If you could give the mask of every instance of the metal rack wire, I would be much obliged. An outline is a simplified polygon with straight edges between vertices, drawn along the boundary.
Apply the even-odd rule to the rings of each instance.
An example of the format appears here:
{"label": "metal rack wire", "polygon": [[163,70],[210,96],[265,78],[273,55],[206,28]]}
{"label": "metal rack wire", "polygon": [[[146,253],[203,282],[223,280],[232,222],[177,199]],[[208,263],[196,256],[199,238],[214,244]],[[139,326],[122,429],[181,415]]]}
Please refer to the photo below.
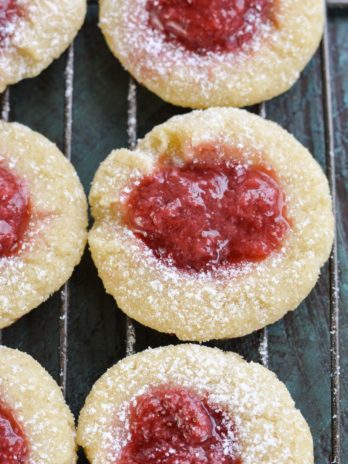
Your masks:
{"label": "metal rack wire", "polygon": [[[335,237],[333,248],[329,264],[330,288],[330,338],[331,360],[331,420],[332,442],[332,451],[331,460],[332,464],[341,464],[341,432],[340,389],[340,368],[339,323],[339,293],[338,258],[337,238]],[[325,145],[327,168],[330,186],[332,194],[334,213],[336,218],[337,203],[335,156],[332,104],[331,79],[329,45],[329,34],[327,21],[326,20],[323,40],[321,46],[321,54],[323,93],[324,125],[325,133]],[[348,2],[341,1],[340,6],[348,6]]]}
{"label": "metal rack wire", "polygon": [[[330,293],[330,338],[331,360],[331,418],[332,440],[331,464],[341,464],[341,432],[340,389],[339,312],[339,300],[338,253],[337,242],[335,241],[329,265]],[[321,49],[321,68],[323,88],[323,101],[327,171],[333,199],[334,209],[336,209],[337,199],[335,176],[334,137],[333,124],[329,43],[329,31],[326,23]],[[71,159],[73,124],[74,63],[74,45],[71,45],[67,53],[67,58],[65,70],[65,100],[64,151],[67,158]],[[59,356],[60,362],[59,381],[64,395],[66,394],[68,359],[69,310],[70,300],[69,282],[67,282],[61,291],[60,329]],[[127,126],[129,147],[133,149],[137,140],[137,84],[130,76],[128,91],[128,117]],[[127,355],[134,353],[136,341],[136,333],[133,321],[127,318],[125,343]],[[266,327],[261,333],[259,343],[259,354],[261,363],[267,367],[269,354],[268,345],[268,332]],[[1,118],[8,122],[10,114],[10,89],[7,89],[2,96],[1,109]],[[327,0],[327,8],[348,8],[348,0]],[[258,106],[258,113],[265,118],[267,109],[265,102]],[[97,0],[88,0],[88,5],[95,4]],[[0,345],[1,343],[1,329],[0,331]]]}
{"label": "metal rack wire", "polygon": [[[64,137],[64,152],[66,157],[71,161],[72,143],[73,111],[74,74],[74,46],[72,43],[67,53],[67,59],[65,71],[65,106]],[[68,322],[70,297],[69,282],[67,282],[64,286],[61,292],[60,332],[60,363],[59,380],[64,396],[66,396],[67,376],[68,350]]]}

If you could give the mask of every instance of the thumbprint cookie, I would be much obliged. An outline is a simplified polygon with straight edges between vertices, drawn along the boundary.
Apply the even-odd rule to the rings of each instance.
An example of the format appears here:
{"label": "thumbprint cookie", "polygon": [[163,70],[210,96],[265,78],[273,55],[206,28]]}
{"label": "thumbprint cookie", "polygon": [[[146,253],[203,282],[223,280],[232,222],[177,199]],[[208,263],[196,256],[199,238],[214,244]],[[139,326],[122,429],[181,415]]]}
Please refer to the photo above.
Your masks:
{"label": "thumbprint cookie", "polygon": [[59,57],[73,40],[83,22],[86,11],[86,0],[0,0],[0,92],[4,91],[7,85],[13,84],[25,78],[36,76],[47,67],[55,59]]}
{"label": "thumbprint cookie", "polygon": [[41,365],[30,356],[22,352],[1,346],[0,351],[0,464],[72,464],[76,462],[76,453],[74,419],[57,384]]}
{"label": "thumbprint cookie", "polygon": [[319,45],[323,30],[324,0],[132,0],[100,0],[100,25],[109,46],[114,54],[134,77],[139,82],[168,102],[184,107],[203,108],[214,106],[245,106],[269,99],[286,91],[293,85]]}
{"label": "thumbprint cookie", "polygon": [[56,146],[41,135],[19,124],[0,122],[0,328],[6,327],[44,301],[67,281],[75,267],[79,262],[85,247],[87,232],[87,201],[82,187],[73,167]]}
{"label": "thumbprint cookie", "polygon": [[256,363],[247,363],[239,355],[197,345],[182,345],[155,349],[128,357],[111,368],[97,381],[88,397],[80,415],[77,437],[79,445],[83,447],[91,464],[256,464],[313,464],[313,446],[310,430],[301,414],[296,408],[284,384],[280,382],[272,372]]}
{"label": "thumbprint cookie", "polygon": [[329,256],[333,240],[334,223],[327,179],[318,164],[307,150],[287,132],[274,123],[242,110],[226,108],[197,111],[173,118],[152,130],[132,151],[124,149],[114,151],[101,165],[95,177],[90,196],[90,201],[95,222],[89,236],[89,242],[93,258],[107,292],[114,296],[120,308],[132,318],[156,330],[177,335],[180,339],[202,341],[217,338],[239,337],[279,320],[285,313],[296,308],[315,285],[321,267]]}

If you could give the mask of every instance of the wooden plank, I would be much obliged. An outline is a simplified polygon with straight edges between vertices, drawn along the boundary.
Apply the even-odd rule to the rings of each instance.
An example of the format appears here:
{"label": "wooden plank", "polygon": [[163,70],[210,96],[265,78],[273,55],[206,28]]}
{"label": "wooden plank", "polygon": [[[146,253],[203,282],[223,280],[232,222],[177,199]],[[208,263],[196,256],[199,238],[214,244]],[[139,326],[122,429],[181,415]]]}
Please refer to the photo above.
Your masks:
{"label": "wooden plank", "polygon": [[[341,421],[340,398],[340,345],[339,340],[340,336],[339,327],[340,309],[339,300],[338,252],[337,236],[335,227],[335,236],[331,253],[328,265],[329,271],[330,323],[330,361],[331,383],[331,451],[330,462],[334,464],[341,464]],[[323,86],[323,102],[324,116],[325,138],[325,147],[328,179],[331,191],[334,216],[336,216],[338,199],[337,198],[336,179],[335,146],[334,127],[332,102],[333,98],[331,75],[330,40],[328,26],[326,21],[321,48],[321,55]]]}
{"label": "wooden plank", "polygon": [[[73,141],[72,160],[87,191],[100,162],[115,148],[127,145],[127,132],[126,128],[128,76],[113,57],[107,48],[97,25],[97,6],[89,7],[87,20],[75,44],[75,69],[73,127]],[[69,356],[67,399],[76,415],[95,380],[109,367],[125,355],[125,317],[117,308],[113,299],[106,294],[88,252],[86,252],[81,264],[76,271],[70,283]]]}
{"label": "wooden plank", "polygon": [[332,85],[334,89],[333,103],[336,165],[336,184],[338,199],[337,229],[339,264],[340,290],[339,298],[341,311],[340,323],[341,367],[341,402],[342,420],[341,435],[342,463],[348,462],[348,134],[347,130],[348,124],[348,81],[347,77],[348,61],[348,45],[347,40],[348,10],[346,11],[335,11],[330,14],[330,28],[332,71]]}
{"label": "wooden plank", "polygon": [[348,8],[348,1],[346,0],[327,0],[327,3],[328,7],[333,8],[331,9],[338,8]]}
{"label": "wooden plank", "polygon": [[[325,267],[317,286],[303,304],[294,313],[288,314],[282,321],[269,328],[270,367],[285,382],[299,407],[308,421],[314,436],[315,448],[315,460],[316,464],[327,463],[330,455],[331,437],[330,404],[330,391],[329,300],[328,296],[329,286],[327,267]],[[322,89],[320,71],[320,58],[318,53],[305,71],[300,80],[288,93],[274,100],[267,105],[269,118],[278,122],[297,137],[314,155],[325,170],[325,150],[323,130]],[[314,381],[319,377],[321,382]],[[295,281],[290,285],[296,285]]]}

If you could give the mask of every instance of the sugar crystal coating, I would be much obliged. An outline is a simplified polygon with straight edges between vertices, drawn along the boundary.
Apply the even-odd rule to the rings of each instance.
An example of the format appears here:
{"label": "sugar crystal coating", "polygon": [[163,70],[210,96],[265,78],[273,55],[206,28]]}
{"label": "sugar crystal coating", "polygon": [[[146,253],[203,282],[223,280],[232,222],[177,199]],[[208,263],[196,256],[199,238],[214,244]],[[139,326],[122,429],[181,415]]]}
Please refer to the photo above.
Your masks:
{"label": "sugar crystal coating", "polygon": [[[103,0],[100,5],[100,25],[112,51],[130,73],[142,84],[165,100],[177,105],[195,108],[223,106],[247,106],[273,97],[285,91],[293,84],[319,44],[323,28],[323,0],[241,1],[205,0],[175,1],[157,0]],[[218,35],[223,29],[224,35]]]}
{"label": "sugar crystal coating", "polygon": [[10,38],[13,35],[17,20],[24,16],[24,10],[22,6],[20,6],[17,0],[2,0],[0,3],[0,48],[6,45],[6,39]]}
{"label": "sugar crystal coating", "polygon": [[74,38],[83,21],[86,10],[86,0],[0,0],[0,94],[9,85],[17,82],[25,78],[36,76],[64,51]]}
{"label": "sugar crystal coating", "polygon": [[[6,327],[48,298],[52,293],[60,288],[70,276],[74,266],[78,263],[85,245],[87,217],[86,210],[86,201],[82,187],[72,166],[56,146],[42,136],[19,124],[0,122],[0,167],[4,167],[10,174],[6,175],[7,182],[0,181],[0,230],[8,233],[0,235],[0,246],[5,240],[11,246],[10,253],[4,254],[0,253],[0,328]],[[11,238],[11,226],[21,239],[16,243],[15,236]],[[26,206],[30,195],[30,217],[28,218]],[[16,187],[22,186],[22,194],[18,195]],[[30,220],[24,232],[25,218]],[[22,218],[18,221],[18,211],[23,213]]]}
{"label": "sugar crystal coating", "polygon": [[[139,143],[134,151],[116,150],[104,161],[95,178],[90,197],[95,224],[89,236],[92,255],[107,291],[117,299],[118,306],[131,317],[148,326],[167,333],[174,333],[183,340],[204,340],[242,336],[277,320],[290,310],[294,310],[314,286],[321,266],[329,256],[333,238],[333,219],[330,194],[326,178],[318,164],[304,147],[276,124],[241,110],[215,108],[175,117],[154,129]],[[285,196],[288,216],[291,220],[291,231],[286,236],[280,250],[262,261],[229,267],[220,267],[212,272],[187,273],[181,272],[154,256],[154,252],[139,239],[123,220],[127,189],[153,173],[165,161],[179,166],[188,161],[201,159],[204,154],[202,147],[213,144],[217,147],[216,159],[230,161],[235,160],[235,153],[226,152],[226,147],[238,147],[238,159],[248,165],[263,165],[275,172]]]}
{"label": "sugar crystal coating", "polygon": [[[64,400],[61,390],[54,380],[44,369],[41,365],[28,355],[20,351],[0,346],[0,464],[74,464],[76,460],[76,453],[74,435],[74,422],[73,417]],[[3,442],[1,432],[1,417],[5,411],[7,436],[12,435],[11,447],[17,440],[17,451],[22,450],[21,454],[6,456],[4,462],[1,455]],[[13,433],[8,434],[10,418]],[[26,451],[22,441],[17,439],[18,436],[25,439]]]}

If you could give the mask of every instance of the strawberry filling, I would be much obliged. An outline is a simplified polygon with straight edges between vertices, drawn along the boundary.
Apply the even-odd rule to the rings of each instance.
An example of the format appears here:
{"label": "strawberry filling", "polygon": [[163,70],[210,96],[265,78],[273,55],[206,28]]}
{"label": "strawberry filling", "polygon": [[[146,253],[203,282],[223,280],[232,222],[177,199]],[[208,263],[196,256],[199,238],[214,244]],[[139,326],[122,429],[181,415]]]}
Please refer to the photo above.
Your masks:
{"label": "strawberry filling", "polygon": [[236,453],[236,440],[233,421],[226,412],[217,406],[211,404],[204,398],[199,397],[196,393],[186,388],[161,386],[151,389],[139,397],[130,405],[129,420],[130,434],[128,442],[122,450],[119,458],[115,464],[235,464],[242,464]]}
{"label": "strawberry filling", "polygon": [[218,52],[233,52],[238,50],[253,39],[254,35],[259,31],[263,24],[271,19],[274,1],[268,0],[148,0],[146,6],[149,16],[149,23],[150,27],[162,33],[167,41],[178,43],[191,51],[202,54],[209,51]]}
{"label": "strawberry filling", "polygon": [[28,457],[28,447],[26,438],[21,427],[14,417],[10,410],[0,404],[0,464],[26,464]]}
{"label": "strawberry filling", "polygon": [[13,35],[16,21],[23,16],[23,8],[18,4],[18,0],[1,0],[0,3],[0,47],[5,45],[5,41]]}
{"label": "strawberry filling", "polygon": [[0,165],[0,258],[6,256],[12,256],[16,254],[22,244],[23,237],[28,227],[31,212],[29,195],[22,181],[8,169]]}
{"label": "strawberry filling", "polygon": [[136,236],[142,240],[153,252],[155,256],[180,269],[202,271],[222,266],[265,260],[273,252],[279,250],[290,227],[286,214],[285,197],[273,171],[259,165],[244,165],[237,163],[196,163],[190,162],[181,167],[169,166],[159,169],[152,174],[143,178],[138,185],[134,187],[128,198],[126,216],[126,222]]}

